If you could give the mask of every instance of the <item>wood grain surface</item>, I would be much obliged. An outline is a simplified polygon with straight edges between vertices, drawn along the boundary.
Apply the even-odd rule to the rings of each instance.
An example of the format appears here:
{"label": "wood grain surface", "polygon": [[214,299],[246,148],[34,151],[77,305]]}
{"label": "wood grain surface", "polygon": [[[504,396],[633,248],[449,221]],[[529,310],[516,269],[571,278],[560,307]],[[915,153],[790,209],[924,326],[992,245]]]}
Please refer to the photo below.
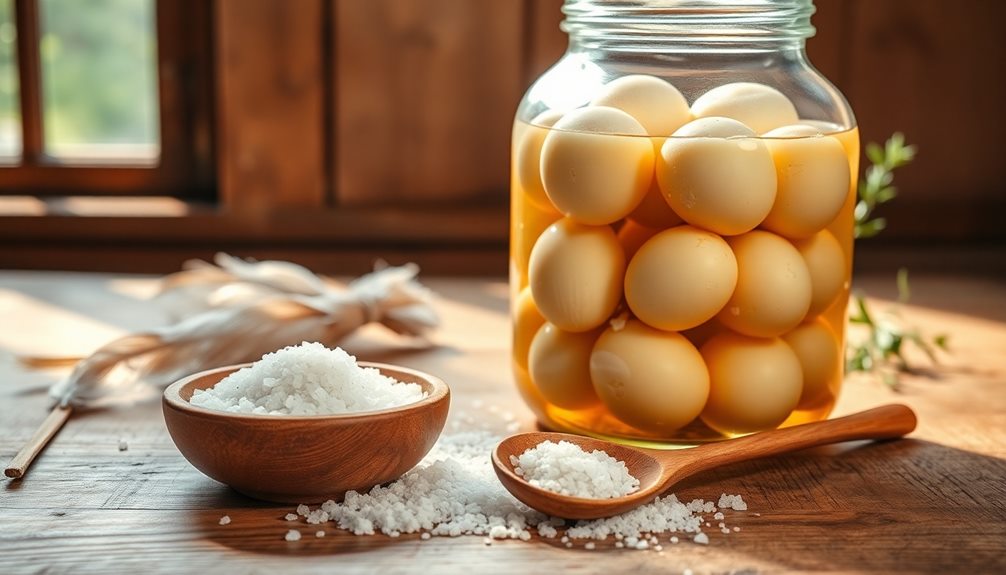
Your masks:
{"label": "wood grain surface", "polygon": [[[875,381],[858,378],[846,382],[838,414],[893,402],[909,404],[919,415],[919,429],[906,440],[878,443],[856,442],[730,466],[692,477],[674,489],[681,498],[716,498],[722,493],[742,493],[750,509],[727,516],[741,531],[727,535],[710,528],[710,545],[664,544],[664,552],[616,550],[609,540],[595,550],[567,549],[556,540],[507,541],[485,546],[481,538],[356,537],[325,526],[326,538],[314,538],[315,527],[297,524],[305,539],[293,543],[283,540],[291,507],[254,502],[207,478],[185,462],[166,433],[158,404],[74,416],[22,480],[0,484],[0,573],[258,572],[353,573],[455,572],[682,573],[868,572],[873,573],[1000,573],[1006,571],[1006,360],[1006,285],[1000,279],[913,277],[914,303],[902,316],[932,333],[949,332],[953,351],[940,370],[908,377],[900,394]],[[162,323],[166,318],[148,301],[153,287],[148,278],[72,273],[1,272],[0,289],[0,459],[11,457],[48,413],[44,390],[61,372],[26,371],[15,363],[14,354],[72,355],[87,352],[118,334]],[[453,402],[447,432],[482,425],[502,432],[513,417],[528,431],[534,425],[514,390],[508,371],[507,287],[504,281],[432,280],[444,322],[431,347],[367,329],[345,344],[363,360],[396,362],[440,376],[452,386]],[[859,285],[880,298],[893,296],[892,279],[860,278]],[[217,523],[226,513],[233,521],[225,527]],[[127,441],[129,450],[119,451],[119,439]]]}

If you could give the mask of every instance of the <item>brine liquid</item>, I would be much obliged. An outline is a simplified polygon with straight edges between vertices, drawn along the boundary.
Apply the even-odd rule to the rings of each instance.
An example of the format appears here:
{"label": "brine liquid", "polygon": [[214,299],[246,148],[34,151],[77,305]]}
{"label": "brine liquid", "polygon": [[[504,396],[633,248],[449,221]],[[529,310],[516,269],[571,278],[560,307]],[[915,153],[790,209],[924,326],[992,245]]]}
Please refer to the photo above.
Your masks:
{"label": "brine liquid", "polygon": [[[522,189],[516,161],[512,161],[511,175],[510,284],[514,342],[524,337],[524,345],[514,345],[512,360],[515,381],[524,400],[545,427],[590,435],[623,442],[659,448],[672,448],[721,439],[725,436],[709,428],[698,419],[673,433],[662,434],[637,429],[619,420],[601,402],[584,409],[563,409],[550,402],[540,393],[527,368],[527,357],[521,357],[519,351],[526,351],[527,327],[519,325],[514,304],[522,290],[528,286],[528,266],[531,250],[543,231],[563,216],[558,211],[543,209],[528,199],[527,191]],[[835,301],[819,316],[837,336],[840,356],[839,364],[828,384],[828,398],[809,407],[798,408],[782,423],[782,427],[825,419],[834,407],[843,379],[845,329],[851,279],[853,244],[853,227],[859,152],[859,131],[855,128],[844,131],[825,131],[840,142],[846,154],[850,173],[850,184],[845,203],[837,217],[826,227],[838,241],[844,254],[844,286]],[[518,121],[514,127],[513,158],[517,157],[519,143],[529,130],[549,130]],[[626,220],[611,224],[617,230]],[[659,362],[662,358],[654,357],[653,362]]]}

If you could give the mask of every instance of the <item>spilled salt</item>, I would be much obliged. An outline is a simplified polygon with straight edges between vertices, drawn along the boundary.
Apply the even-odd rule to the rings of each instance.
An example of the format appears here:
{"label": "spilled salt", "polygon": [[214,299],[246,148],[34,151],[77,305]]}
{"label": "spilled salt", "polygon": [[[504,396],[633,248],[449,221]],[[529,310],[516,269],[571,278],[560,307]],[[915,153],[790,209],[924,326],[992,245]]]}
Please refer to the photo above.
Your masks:
{"label": "spilled salt", "polygon": [[[598,520],[567,522],[530,509],[507,492],[499,482],[487,456],[503,437],[484,431],[468,431],[443,436],[423,461],[396,481],[373,488],[366,493],[348,492],[342,502],[327,501],[318,508],[298,507],[298,515],[306,517],[326,517],[338,527],[358,535],[381,533],[394,537],[407,533],[421,533],[420,538],[467,535],[483,536],[485,545],[491,545],[494,539],[531,539],[533,530],[542,538],[566,538],[560,544],[564,546],[578,540],[599,541],[615,539],[617,548],[655,548],[657,534],[689,534],[696,543],[709,544],[709,536],[702,532],[702,513],[710,514],[716,511],[715,502],[698,499],[683,503],[672,494],[617,516]],[[727,496],[732,508],[746,505],[740,496]],[[678,542],[677,535],[672,535],[670,542]],[[624,544],[629,538],[633,539],[632,545]]]}

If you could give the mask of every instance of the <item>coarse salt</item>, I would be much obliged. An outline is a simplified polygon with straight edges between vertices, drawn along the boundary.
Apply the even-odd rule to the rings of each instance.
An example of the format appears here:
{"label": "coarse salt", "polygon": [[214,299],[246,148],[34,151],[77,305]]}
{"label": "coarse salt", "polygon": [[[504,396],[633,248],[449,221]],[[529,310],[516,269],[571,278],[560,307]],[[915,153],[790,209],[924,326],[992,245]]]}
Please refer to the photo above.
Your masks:
{"label": "coarse salt", "polygon": [[516,474],[521,476],[532,485],[564,495],[592,499],[609,499],[623,496],[639,490],[639,480],[632,476],[623,462],[600,450],[586,452],[576,444],[566,441],[544,441],[516,456],[509,456]]}
{"label": "coarse salt", "polygon": [[218,523],[222,526],[227,525],[231,523],[231,519],[229,515],[225,515],[220,518]]}
{"label": "coarse salt", "polygon": [[[649,548],[655,546],[657,533],[695,534],[695,541],[709,543],[708,535],[701,533],[701,513],[710,513],[715,509],[712,501],[694,500],[683,504],[672,494],[620,515],[599,520],[579,521],[567,526],[563,519],[550,517],[529,508],[509,494],[497,480],[488,454],[503,437],[482,431],[472,431],[443,436],[423,461],[396,481],[372,488],[368,493],[348,492],[342,502],[327,501],[319,508],[312,510],[306,506],[298,508],[300,515],[309,517],[321,510],[339,527],[358,535],[380,533],[395,537],[403,533],[421,533],[420,537],[472,535],[482,536],[486,545],[491,545],[494,538],[529,540],[534,528],[542,538],[556,538],[563,528],[561,546],[576,540],[601,541],[614,537],[617,548],[635,548],[644,538]],[[621,543],[634,537],[632,547]],[[675,544],[678,540],[676,535],[669,539]]]}
{"label": "coarse salt", "polygon": [[296,530],[290,529],[292,530],[288,530],[285,536],[285,540],[289,542],[299,541],[302,537],[300,532]]}
{"label": "coarse salt", "polygon": [[724,493],[720,497],[717,504],[717,507],[727,509],[732,509],[736,511],[744,511],[748,509],[747,504],[740,495],[729,495]]}
{"label": "coarse salt", "polygon": [[425,395],[420,386],[412,383],[402,383],[380,373],[377,369],[359,367],[355,358],[339,348],[329,349],[319,343],[304,343],[298,346],[292,346],[265,355],[258,361],[229,375],[210,388],[195,391],[190,401],[194,405],[212,410],[261,415],[319,415],[382,410],[420,401]]}

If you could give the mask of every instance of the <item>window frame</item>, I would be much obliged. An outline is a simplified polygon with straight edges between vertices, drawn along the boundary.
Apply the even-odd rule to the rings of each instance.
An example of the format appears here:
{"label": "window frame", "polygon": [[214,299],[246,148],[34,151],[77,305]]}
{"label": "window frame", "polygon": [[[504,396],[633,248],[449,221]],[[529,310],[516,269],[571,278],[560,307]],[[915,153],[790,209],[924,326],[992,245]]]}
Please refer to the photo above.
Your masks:
{"label": "window frame", "polygon": [[157,67],[160,133],[160,156],[153,165],[116,164],[106,160],[92,163],[67,161],[46,155],[44,151],[39,43],[40,37],[38,0],[14,0],[22,135],[21,157],[13,163],[0,165],[0,195],[25,194],[40,196],[95,195],[120,196],[168,195],[181,199],[212,200],[214,183],[214,163],[212,53],[212,3],[198,0],[156,0]]}

